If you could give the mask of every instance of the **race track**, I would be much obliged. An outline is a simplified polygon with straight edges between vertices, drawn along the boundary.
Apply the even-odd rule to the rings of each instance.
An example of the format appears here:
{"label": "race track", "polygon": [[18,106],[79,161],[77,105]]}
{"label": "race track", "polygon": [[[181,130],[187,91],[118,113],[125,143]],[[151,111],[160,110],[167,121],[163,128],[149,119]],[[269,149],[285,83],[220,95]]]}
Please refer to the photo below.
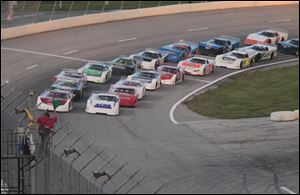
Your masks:
{"label": "race track", "polygon": [[[266,118],[236,120],[232,121],[218,120],[214,122],[210,120],[192,123],[173,124],[169,117],[169,111],[176,102],[190,92],[212,81],[234,71],[218,67],[213,75],[201,77],[187,76],[185,82],[176,86],[163,86],[156,91],[147,93],[145,100],[140,101],[136,108],[122,108],[119,116],[113,117],[102,115],[92,115],[84,112],[86,101],[92,91],[107,90],[110,85],[120,79],[115,77],[107,84],[102,85],[89,83],[83,99],[74,104],[75,108],[70,113],[60,114],[61,119],[69,122],[75,128],[74,133],[70,134],[56,151],[57,154],[82,132],[85,140],[77,147],[82,148],[93,139],[97,142],[93,146],[104,146],[107,152],[118,155],[118,159],[123,162],[128,162],[127,170],[123,172],[104,188],[105,192],[110,193],[136,169],[141,169],[142,173],[139,177],[147,175],[138,187],[134,188],[133,193],[152,193],[161,186],[160,193],[279,193],[278,184],[299,194],[299,121],[280,124],[271,122]],[[198,42],[221,34],[240,37],[242,41],[248,34],[259,30],[273,27],[287,30],[290,37],[299,37],[299,5],[287,6],[252,8],[189,13],[121,21],[44,33],[9,40],[1,41],[1,84],[9,79],[9,87],[24,91],[31,89],[35,90],[38,94],[50,85],[51,78],[63,68],[78,68],[85,64],[84,60],[109,60],[119,55],[135,53],[146,48],[157,48],[162,45],[176,41],[180,39]],[[180,113],[175,113],[175,117],[181,122],[186,120],[191,121],[188,116],[192,116],[194,121],[199,119],[194,114],[180,108]],[[279,55],[273,60],[256,64],[256,65],[296,58],[292,56]],[[95,162],[91,166],[90,170],[96,169],[99,165]],[[81,167],[78,161],[75,167]],[[278,176],[279,184],[275,182]]]}

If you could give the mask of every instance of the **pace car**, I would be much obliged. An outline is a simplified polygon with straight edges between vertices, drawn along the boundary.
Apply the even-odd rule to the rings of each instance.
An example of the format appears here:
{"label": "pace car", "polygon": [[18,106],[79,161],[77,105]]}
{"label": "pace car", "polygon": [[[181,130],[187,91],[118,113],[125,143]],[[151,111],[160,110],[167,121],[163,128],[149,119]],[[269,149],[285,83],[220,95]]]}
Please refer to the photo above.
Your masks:
{"label": "pace car", "polygon": [[92,93],[87,102],[85,111],[88,113],[94,113],[92,114],[101,113],[109,115],[117,115],[119,114],[120,106],[120,97],[117,95],[106,93]]}
{"label": "pace car", "polygon": [[255,57],[255,60],[256,62],[264,60],[268,60],[272,59],[277,56],[277,47],[275,46],[260,44],[255,44],[250,46],[244,47],[239,49],[239,51],[245,51],[246,53],[255,52],[257,53]]}
{"label": "pace car", "polygon": [[77,80],[63,79],[58,79],[51,85],[51,89],[57,89],[69,91],[73,93],[74,100],[77,100],[82,97],[84,92],[84,88],[83,83],[79,82],[75,81]]}
{"label": "pace car", "polygon": [[77,71],[79,70],[75,69],[70,69],[64,68],[60,73],[53,77],[52,83],[54,83],[56,80],[61,79],[75,80],[80,82],[84,84],[83,85],[85,88],[87,85],[87,76],[84,74]]}
{"label": "pace car", "polygon": [[235,69],[241,69],[246,67],[250,67],[255,61],[255,57],[257,53],[255,52],[247,51],[249,52],[235,50],[228,53],[219,55],[216,56],[215,65],[215,66],[226,67],[224,68]]}
{"label": "pace car", "polygon": [[37,109],[41,110],[45,110],[54,111],[54,107],[53,103],[55,100],[60,102],[57,108],[56,109],[57,112],[68,112],[73,109],[73,93],[69,91],[54,89],[56,90],[45,90],[39,97],[38,95],[37,104]]}
{"label": "pace car", "polygon": [[137,61],[124,55],[122,55],[109,62],[106,62],[107,65],[108,63],[111,67],[112,65],[112,74],[115,75],[126,75],[133,74],[140,65]]}
{"label": "pace car", "polygon": [[274,45],[280,42],[286,41],[288,38],[288,34],[289,33],[276,30],[272,30],[268,29],[269,30],[263,30],[259,32],[249,34],[246,38],[244,42],[245,45],[252,45],[257,43]]}
{"label": "pace car", "polygon": [[118,86],[114,86],[112,84],[109,90],[109,93],[117,95],[120,97],[120,106],[127,107],[135,107],[137,105],[138,99],[138,94],[135,88],[126,86],[127,87],[123,86],[122,87]]}
{"label": "pace car", "polygon": [[87,75],[87,80],[91,82],[100,83],[104,83],[111,79],[112,75],[112,67],[104,63],[100,62],[88,62],[88,63],[78,70],[78,72],[83,73]]}
{"label": "pace car", "polygon": [[156,70],[158,66],[160,66],[163,62],[164,64],[165,59],[168,55],[168,52],[165,52],[153,49],[146,49],[146,50],[141,52],[137,54],[133,54],[129,56],[131,58],[135,60],[140,63],[140,68],[145,69],[152,70]]}
{"label": "pace car", "polygon": [[183,82],[184,78],[184,70],[181,68],[172,66],[164,65],[158,68],[159,73],[160,71],[161,77],[161,82],[162,84],[171,85],[175,85],[175,84]]}
{"label": "pace car", "polygon": [[294,55],[299,56],[299,38],[293,38],[295,39],[291,39],[280,43],[278,43],[278,49],[279,53],[286,54]]}
{"label": "pace car", "polygon": [[160,87],[161,80],[159,72],[155,71],[150,71],[140,70],[142,71],[138,71],[132,75],[128,75],[130,76],[126,77],[130,80],[137,80],[142,82],[145,83],[146,89],[149,90],[155,90]]}
{"label": "pace car", "polygon": [[185,72],[186,73],[191,75],[200,76],[213,73],[215,68],[214,65],[214,60],[210,59],[206,57],[194,56],[194,57],[184,60],[178,63],[178,67],[183,68]]}
{"label": "pace car", "polygon": [[136,80],[120,79],[122,80],[120,80],[112,86],[115,87],[121,87],[125,86],[135,88],[138,94],[138,98],[139,100],[143,99],[146,95],[146,87],[144,83],[140,81]]}
{"label": "pace car", "polygon": [[235,49],[239,47],[240,45],[240,39],[235,37],[227,36],[223,35],[218,37],[205,41],[199,43],[199,52],[201,55],[205,55],[214,56],[226,53]]}
{"label": "pace car", "polygon": [[168,61],[175,62],[177,63],[182,60],[193,56],[193,55],[197,53],[198,47],[198,45],[194,43],[182,41],[175,42],[177,43],[166,45],[161,47],[160,50],[169,52],[169,54],[166,59]]}

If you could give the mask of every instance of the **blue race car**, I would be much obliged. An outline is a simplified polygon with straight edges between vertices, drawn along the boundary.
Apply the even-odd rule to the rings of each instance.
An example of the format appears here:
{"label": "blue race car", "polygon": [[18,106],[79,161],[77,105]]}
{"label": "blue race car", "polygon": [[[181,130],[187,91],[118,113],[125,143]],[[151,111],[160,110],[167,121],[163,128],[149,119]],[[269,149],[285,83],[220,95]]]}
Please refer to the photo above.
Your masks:
{"label": "blue race car", "polygon": [[163,46],[159,49],[162,51],[166,51],[170,53],[169,54],[166,58],[166,61],[169,61],[178,63],[178,62],[190,57],[197,53],[198,49],[198,45],[194,43],[190,42],[182,41],[182,40],[175,43]]}
{"label": "blue race car", "polygon": [[202,42],[199,43],[199,53],[205,55],[214,56],[226,53],[235,49],[239,47],[240,45],[240,39],[238,38],[227,36],[221,36]]}
{"label": "blue race car", "polygon": [[277,42],[278,48],[279,53],[291,55],[294,55],[299,56],[299,38],[295,38],[293,39],[292,39],[278,43]]}

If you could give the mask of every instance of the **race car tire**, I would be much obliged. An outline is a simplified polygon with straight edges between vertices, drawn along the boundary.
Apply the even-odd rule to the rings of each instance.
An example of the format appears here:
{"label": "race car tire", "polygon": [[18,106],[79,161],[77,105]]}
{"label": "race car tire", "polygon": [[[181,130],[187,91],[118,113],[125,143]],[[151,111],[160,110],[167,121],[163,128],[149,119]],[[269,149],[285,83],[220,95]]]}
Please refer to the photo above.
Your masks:
{"label": "race car tire", "polygon": [[241,61],[240,65],[240,69],[244,68],[243,67],[243,63]]}
{"label": "race car tire", "polygon": [[159,62],[157,61],[155,64],[155,69],[156,71],[159,65]]}
{"label": "race car tire", "polygon": [[285,41],[284,37],[282,37],[281,40],[281,42]]}
{"label": "race car tire", "polygon": [[272,52],[270,58],[271,59],[273,59],[274,55],[274,52]]}
{"label": "race car tire", "polygon": [[259,52],[255,57],[255,61],[258,62],[261,60],[261,54]]}
{"label": "race car tire", "polygon": [[84,91],[82,89],[80,93],[80,98],[84,97],[83,96]]}
{"label": "race car tire", "polygon": [[184,80],[184,74],[182,77],[182,83]]}

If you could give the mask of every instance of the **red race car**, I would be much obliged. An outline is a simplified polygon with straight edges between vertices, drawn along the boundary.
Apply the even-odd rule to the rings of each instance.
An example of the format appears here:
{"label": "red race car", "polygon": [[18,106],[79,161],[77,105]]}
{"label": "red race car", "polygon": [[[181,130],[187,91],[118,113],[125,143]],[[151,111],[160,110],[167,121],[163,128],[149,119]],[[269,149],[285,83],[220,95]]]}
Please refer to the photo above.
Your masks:
{"label": "red race car", "polygon": [[120,99],[120,106],[127,107],[135,107],[137,105],[138,99],[138,94],[135,88],[127,87],[117,87],[111,86],[109,90],[109,93],[117,95],[119,95]]}
{"label": "red race car", "polygon": [[184,69],[172,66],[163,65],[163,66],[158,67],[158,71],[160,72],[161,76],[161,82],[162,84],[171,85],[175,85],[175,84],[183,82],[184,78]]}

